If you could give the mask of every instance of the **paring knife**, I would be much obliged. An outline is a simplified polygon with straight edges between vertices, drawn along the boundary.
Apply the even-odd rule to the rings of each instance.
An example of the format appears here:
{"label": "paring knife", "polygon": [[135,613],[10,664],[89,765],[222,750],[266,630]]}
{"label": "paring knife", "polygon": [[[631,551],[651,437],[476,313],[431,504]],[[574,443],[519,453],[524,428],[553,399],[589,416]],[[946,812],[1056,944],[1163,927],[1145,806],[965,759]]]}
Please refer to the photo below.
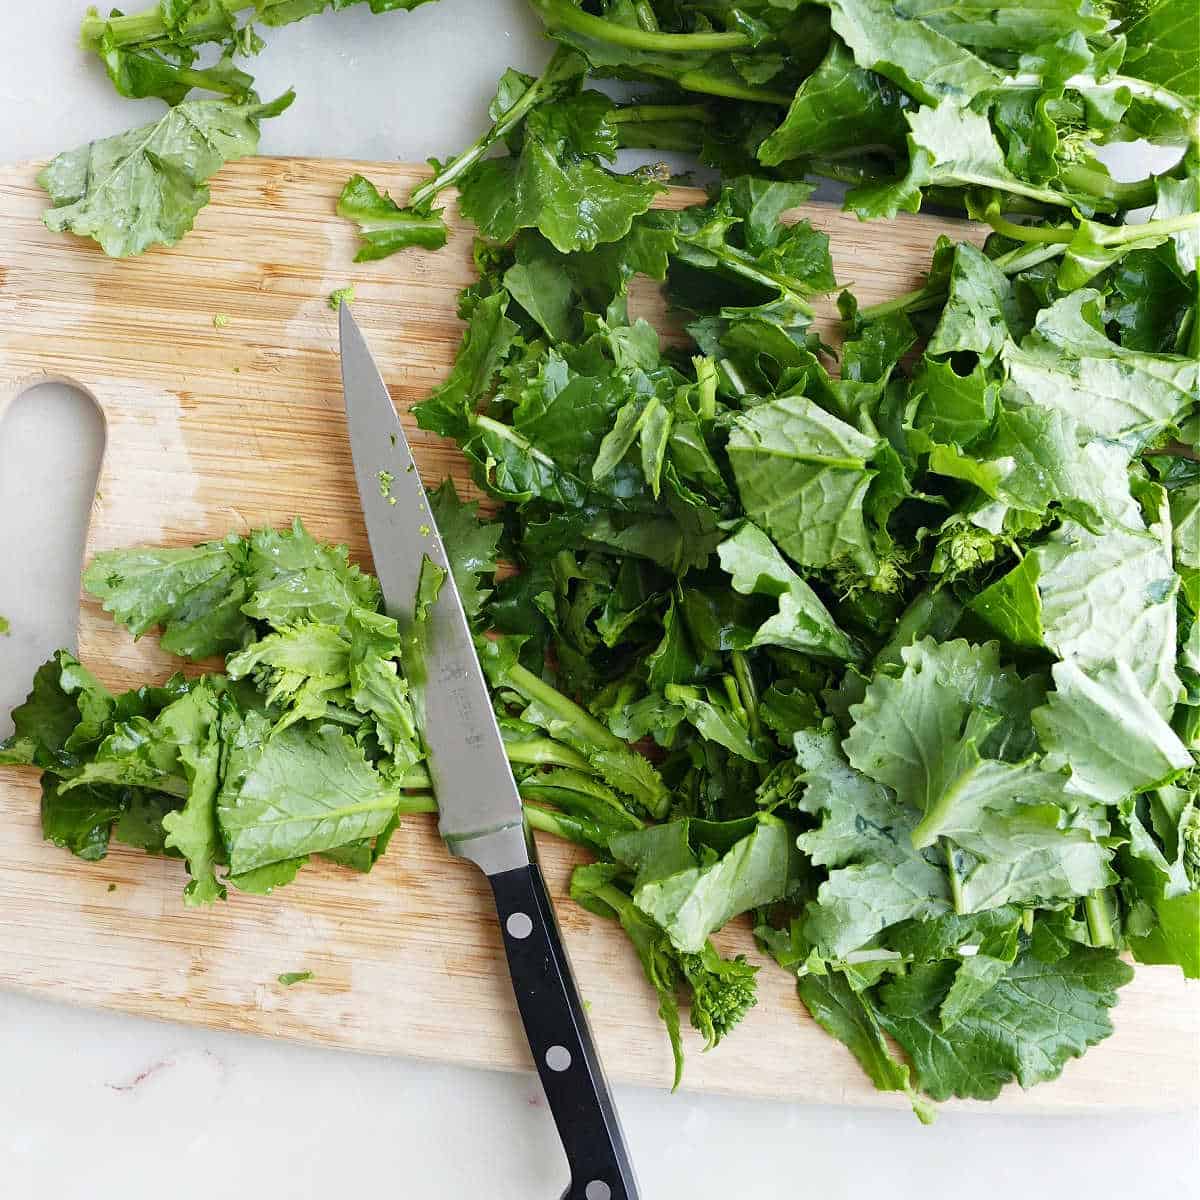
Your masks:
{"label": "paring knife", "polygon": [[411,620],[424,557],[448,573],[429,617],[421,685],[424,714],[422,724],[439,811],[439,830],[452,853],[475,862],[491,883],[518,1006],[535,1064],[570,1165],[571,1182],[562,1200],[636,1200],[638,1191],[618,1116],[599,1061],[539,867],[525,829],[521,805],[462,604],[407,439],[368,346],[346,303],[339,312],[342,377],[352,456],[374,562],[387,612],[404,626]]}

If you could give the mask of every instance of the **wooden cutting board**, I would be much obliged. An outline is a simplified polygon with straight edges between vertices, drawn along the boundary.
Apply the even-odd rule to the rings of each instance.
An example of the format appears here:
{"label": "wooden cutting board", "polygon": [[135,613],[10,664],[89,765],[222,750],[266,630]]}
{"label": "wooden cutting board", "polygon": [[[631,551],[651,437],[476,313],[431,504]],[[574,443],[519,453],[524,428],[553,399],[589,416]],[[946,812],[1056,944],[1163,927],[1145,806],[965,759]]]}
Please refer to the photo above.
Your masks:
{"label": "wooden cutting board", "polygon": [[[356,311],[401,413],[445,376],[460,338],[454,294],[471,279],[471,236],[451,209],[451,243],[436,255],[412,250],[381,263],[354,265],[354,231],[332,211],[343,179],[359,169],[401,198],[424,172],[419,168],[322,160],[250,159],[231,165],[214,181],[212,202],[181,246],[121,262],[106,258],[91,244],[45,231],[33,165],[0,169],[0,407],[31,383],[64,378],[92,394],[107,420],[107,444],[91,521],[87,552],[144,544],[184,545],[301,516],[313,535],[348,544],[355,558],[370,563],[346,440],[331,290],[354,283]],[[410,819],[370,877],[316,864],[273,898],[240,895],[203,912],[182,907],[183,865],[117,847],[101,863],[86,864],[41,841],[35,773],[0,768],[0,986],[129,1012],[355,1049],[503,1068],[528,1068],[486,885],[474,869],[446,855],[431,818]],[[1028,1095],[1010,1087],[998,1104],[1029,1111],[1189,1105],[1200,1099],[1200,988],[1187,989],[1175,969],[1140,968],[1115,1012],[1116,1036]],[[874,1092],[849,1054],[805,1016],[785,973],[769,965],[761,972],[761,1002],[727,1044],[704,1056],[693,1038],[684,1081],[691,1088],[822,1102],[904,1103]],[[669,1086],[669,1047],[634,955],[617,927],[581,911],[564,896],[575,851],[547,838],[541,854],[606,1067],[615,1079]],[[837,276],[868,304],[918,285],[936,235],[979,236],[969,225],[920,217],[867,225],[829,207],[813,205],[805,214],[831,235]],[[148,637],[136,644],[86,598],[81,599],[80,658],[114,689],[163,678],[179,665]],[[426,482],[451,474],[469,491],[456,450],[408,424]],[[635,298],[640,311],[662,317],[654,288],[641,288]],[[737,927],[722,940],[755,956],[748,928]],[[278,974],[311,969],[313,981],[284,989]],[[666,203],[695,203],[697,192],[675,190]]]}

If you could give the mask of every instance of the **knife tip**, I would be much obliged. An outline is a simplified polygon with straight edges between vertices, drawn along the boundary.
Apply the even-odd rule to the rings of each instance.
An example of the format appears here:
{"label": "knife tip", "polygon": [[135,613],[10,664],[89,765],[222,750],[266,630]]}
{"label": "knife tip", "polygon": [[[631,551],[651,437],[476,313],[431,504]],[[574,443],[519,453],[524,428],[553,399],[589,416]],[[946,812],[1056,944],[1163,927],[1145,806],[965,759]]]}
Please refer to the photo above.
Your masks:
{"label": "knife tip", "polygon": [[357,325],[353,317],[350,306],[345,299],[339,299],[338,311],[339,331],[339,337],[343,347],[348,333],[357,332]]}

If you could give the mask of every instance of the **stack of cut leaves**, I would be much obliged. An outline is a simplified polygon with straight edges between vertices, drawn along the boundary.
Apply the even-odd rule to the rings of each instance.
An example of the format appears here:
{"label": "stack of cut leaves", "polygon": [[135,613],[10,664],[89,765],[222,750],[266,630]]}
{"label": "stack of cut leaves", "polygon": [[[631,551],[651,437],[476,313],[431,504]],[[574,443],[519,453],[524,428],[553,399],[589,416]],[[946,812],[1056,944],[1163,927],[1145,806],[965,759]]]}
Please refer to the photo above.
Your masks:
{"label": "stack of cut leaves", "polygon": [[[576,871],[571,894],[630,935],[679,1057],[679,998],[711,1046],[754,1004],[755,967],[719,956],[710,935],[748,913],[762,948],[793,975],[812,1017],[847,1045],[879,1088],[905,1092],[923,1118],[931,1097],[993,1098],[1006,1082],[1039,1083],[1112,1031],[1107,1012],[1132,971],[1120,954],[1200,977],[1200,213],[1197,22],[1187,0],[1097,8],[1088,3],[692,2],[535,0],[558,47],[541,77],[505,74],[485,134],[400,205],[355,177],[339,207],[361,225],[364,259],[445,240],[437,196],[452,185],[478,231],[478,280],[459,297],[467,332],[453,372],[415,411],[422,426],[458,442],[481,489],[503,506],[489,523],[444,490],[437,510],[532,825],[588,846],[596,861]],[[232,650],[225,676],[111,699],[64,657],[45,668],[5,755],[47,770],[46,833],[95,856],[109,832],[147,825],[202,872],[181,840],[185,817],[207,814],[208,864],[228,857],[232,879],[351,843],[368,860],[399,812],[429,806],[413,727],[399,742],[356,671],[368,660],[392,675],[404,641],[366,596],[309,607],[309,584],[265,589],[253,541],[225,543],[228,567],[209,570],[200,551],[105,556],[85,581],[136,634],[162,623],[166,648],[192,656]],[[853,181],[846,203],[866,219],[937,200],[990,223],[986,245],[939,243],[921,289],[868,310],[842,294],[845,339],[836,361],[811,328],[812,298],[836,288],[825,235],[782,217],[809,196],[808,173]],[[280,845],[249,866],[234,845],[263,839],[272,790],[243,764],[280,740],[303,741],[316,761],[338,744],[387,794],[376,830]],[[692,149],[726,176],[710,203],[675,213],[652,211],[657,173],[612,170],[618,148]],[[1119,183],[1093,155],[1105,142],[1141,137],[1178,148],[1178,163],[1156,178]],[[637,275],[663,282],[691,337],[682,349],[628,313],[628,284]],[[174,687],[216,707],[216,780],[200,769],[199,735],[172,712]],[[632,81],[646,93],[619,104],[584,85],[595,75]],[[172,554],[195,575],[171,579]]]}
{"label": "stack of cut leaves", "polygon": [[397,665],[404,644],[395,622],[381,613],[377,581],[348,564],[345,550],[316,543],[298,521],[290,532],[266,530],[186,549],[114,551],[96,556],[85,576],[85,587],[135,635],[161,625],[163,648],[194,660],[226,653],[225,673],[186,678],[178,673],[162,684],[113,696],[68,652],[60,651],[38,671],[30,697],[14,713],[15,733],[0,746],[0,762],[41,767],[44,837],[90,861],[105,856],[111,836],[128,846],[185,857],[190,877],[184,900],[195,906],[226,896],[225,883],[260,894],[290,881],[313,853],[365,872],[383,852],[403,811],[427,809],[429,800],[408,790],[428,785],[408,687]]}

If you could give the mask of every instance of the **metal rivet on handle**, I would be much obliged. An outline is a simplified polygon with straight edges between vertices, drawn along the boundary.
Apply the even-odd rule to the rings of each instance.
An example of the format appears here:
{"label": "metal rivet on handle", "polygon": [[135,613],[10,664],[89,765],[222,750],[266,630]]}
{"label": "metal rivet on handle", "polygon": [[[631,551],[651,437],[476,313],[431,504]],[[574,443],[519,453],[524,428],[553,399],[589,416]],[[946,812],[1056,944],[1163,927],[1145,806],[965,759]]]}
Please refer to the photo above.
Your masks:
{"label": "metal rivet on handle", "polygon": [[592,1180],[586,1185],[585,1192],[585,1200],[611,1200],[612,1191],[608,1184],[601,1180]]}
{"label": "metal rivet on handle", "polygon": [[553,1045],[546,1051],[545,1058],[546,1065],[554,1072],[564,1072],[570,1067],[572,1060],[571,1052],[565,1047],[560,1045]]}
{"label": "metal rivet on handle", "polygon": [[522,940],[530,936],[533,926],[531,918],[525,912],[514,912],[508,918],[505,925],[507,932],[515,939]]}

